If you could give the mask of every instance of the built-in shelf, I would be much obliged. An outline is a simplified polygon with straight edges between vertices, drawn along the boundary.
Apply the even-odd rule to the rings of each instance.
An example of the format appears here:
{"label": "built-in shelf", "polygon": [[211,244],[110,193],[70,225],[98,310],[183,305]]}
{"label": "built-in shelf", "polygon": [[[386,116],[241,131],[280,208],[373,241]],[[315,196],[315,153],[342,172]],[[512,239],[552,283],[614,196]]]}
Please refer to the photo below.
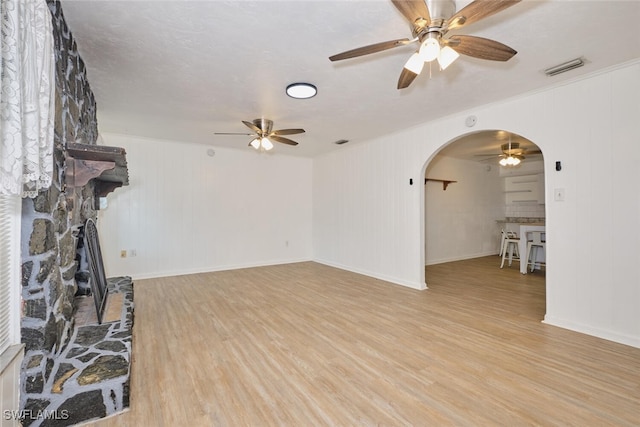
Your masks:
{"label": "built-in shelf", "polygon": [[538,181],[537,179],[533,179],[519,180],[514,179],[512,182],[514,184],[534,183],[537,183]]}
{"label": "built-in shelf", "polygon": [[523,203],[533,203],[544,204],[544,196],[545,192],[544,185],[544,177],[542,173],[534,175],[508,176],[504,178],[504,186],[505,200],[507,205]]}
{"label": "built-in shelf", "polygon": [[443,191],[447,189],[448,185],[452,183],[456,183],[458,181],[450,180],[437,179],[429,178],[425,178],[425,185],[427,181],[430,181],[441,182],[443,186]]}

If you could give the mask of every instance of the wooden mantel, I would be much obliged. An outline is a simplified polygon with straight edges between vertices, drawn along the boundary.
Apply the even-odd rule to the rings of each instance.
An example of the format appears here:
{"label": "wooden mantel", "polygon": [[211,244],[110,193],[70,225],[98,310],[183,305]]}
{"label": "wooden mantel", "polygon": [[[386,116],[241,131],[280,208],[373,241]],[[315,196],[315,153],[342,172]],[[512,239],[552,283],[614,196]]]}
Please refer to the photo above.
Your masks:
{"label": "wooden mantel", "polygon": [[103,197],[117,188],[129,183],[125,148],[74,143],[68,143],[66,149],[66,159],[65,182],[67,187],[73,188],[84,187],[91,179],[95,179],[95,197]]}
{"label": "wooden mantel", "polygon": [[443,184],[443,191],[447,189],[448,185],[452,183],[456,183],[458,181],[450,180],[437,179],[429,178],[425,178],[425,185],[427,181],[431,181],[440,182]]}

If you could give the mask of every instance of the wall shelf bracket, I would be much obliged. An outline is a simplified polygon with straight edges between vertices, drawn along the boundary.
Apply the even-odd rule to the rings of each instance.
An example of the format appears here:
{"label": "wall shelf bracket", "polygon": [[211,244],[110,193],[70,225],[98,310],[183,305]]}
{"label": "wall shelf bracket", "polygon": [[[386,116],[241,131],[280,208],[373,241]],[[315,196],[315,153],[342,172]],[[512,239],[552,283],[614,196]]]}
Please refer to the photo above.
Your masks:
{"label": "wall shelf bracket", "polygon": [[443,191],[445,191],[447,189],[448,185],[452,183],[456,183],[458,181],[450,180],[437,179],[429,178],[425,178],[425,184],[429,181],[441,182],[443,186]]}

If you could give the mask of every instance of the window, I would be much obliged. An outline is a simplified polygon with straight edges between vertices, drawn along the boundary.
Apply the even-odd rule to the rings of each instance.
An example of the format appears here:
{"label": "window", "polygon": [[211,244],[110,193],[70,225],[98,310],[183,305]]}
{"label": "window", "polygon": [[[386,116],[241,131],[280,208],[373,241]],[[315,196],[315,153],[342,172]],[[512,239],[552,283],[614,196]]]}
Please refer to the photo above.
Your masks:
{"label": "window", "polygon": [[0,195],[0,355],[9,347],[19,343],[20,337],[19,333],[20,311],[20,273],[20,231],[21,197],[16,195]]}

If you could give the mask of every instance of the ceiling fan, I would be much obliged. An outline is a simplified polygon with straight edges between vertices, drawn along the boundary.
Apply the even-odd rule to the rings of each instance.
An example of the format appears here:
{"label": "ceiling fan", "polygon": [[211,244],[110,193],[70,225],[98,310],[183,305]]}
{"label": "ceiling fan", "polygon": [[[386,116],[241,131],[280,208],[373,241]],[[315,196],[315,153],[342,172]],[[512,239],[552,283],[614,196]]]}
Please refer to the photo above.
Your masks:
{"label": "ceiling fan", "polygon": [[502,166],[517,166],[525,159],[525,155],[533,155],[543,153],[539,150],[528,150],[520,147],[520,143],[516,142],[512,142],[510,137],[508,143],[502,143],[501,148],[502,154],[479,154],[476,156],[482,156],[487,157],[482,160],[488,160],[494,158],[500,158],[499,163]]}
{"label": "ceiling fan", "polygon": [[298,142],[292,140],[281,135],[290,135],[304,133],[305,129],[288,129],[272,130],[273,126],[273,121],[263,118],[255,119],[251,122],[245,121],[241,122],[254,132],[252,133],[214,133],[217,135],[245,135],[249,136],[253,135],[254,139],[248,144],[257,150],[261,149],[267,151],[271,150],[274,147],[272,141],[294,146],[298,145]]}
{"label": "ceiling fan", "polygon": [[396,88],[401,89],[408,87],[421,72],[425,62],[438,61],[440,68],[444,70],[462,54],[486,60],[507,61],[517,53],[514,49],[494,40],[468,35],[454,35],[445,39],[444,36],[451,30],[456,30],[501,11],[519,2],[521,0],[475,0],[456,13],[455,0],[390,0],[411,25],[413,39],[406,38],[386,41],[350,50],[331,56],[330,60],[335,61],[357,57],[386,50],[416,42],[420,42],[420,47],[409,59],[402,70]]}

